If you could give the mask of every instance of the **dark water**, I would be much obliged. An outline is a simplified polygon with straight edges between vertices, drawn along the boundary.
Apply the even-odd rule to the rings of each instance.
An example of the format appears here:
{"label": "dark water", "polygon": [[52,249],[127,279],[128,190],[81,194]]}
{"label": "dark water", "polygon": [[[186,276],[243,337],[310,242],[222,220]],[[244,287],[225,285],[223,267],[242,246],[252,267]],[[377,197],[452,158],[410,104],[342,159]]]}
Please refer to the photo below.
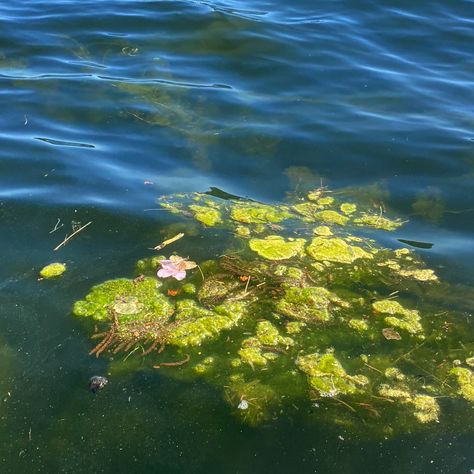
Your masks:
{"label": "dark water", "polygon": [[[393,237],[434,243],[433,248],[419,251],[447,280],[473,284],[474,236],[474,58],[474,3],[470,1],[431,2],[267,1],[21,1],[13,0],[0,3],[0,238],[2,262],[0,269],[0,472],[221,472],[468,473],[474,467],[472,417],[463,432],[445,432],[436,426],[419,433],[382,441],[342,438],[335,427],[308,425],[302,412],[252,430],[233,419],[219,392],[203,383],[180,382],[148,370],[114,377],[104,391],[94,396],[87,392],[87,380],[93,373],[107,373],[107,360],[89,358],[90,340],[70,314],[71,303],[85,294],[92,284],[120,275],[131,276],[135,259],[151,254],[147,249],[160,241],[169,217],[156,210],[155,197],[175,191],[204,191],[212,185],[238,195],[273,203],[294,187],[322,183],[331,187],[377,185],[385,207],[411,221]],[[45,264],[58,259],[69,264],[66,276],[58,282],[36,282],[37,271]],[[94,224],[58,252],[52,252],[74,222]],[[51,233],[59,218],[64,227]]]}

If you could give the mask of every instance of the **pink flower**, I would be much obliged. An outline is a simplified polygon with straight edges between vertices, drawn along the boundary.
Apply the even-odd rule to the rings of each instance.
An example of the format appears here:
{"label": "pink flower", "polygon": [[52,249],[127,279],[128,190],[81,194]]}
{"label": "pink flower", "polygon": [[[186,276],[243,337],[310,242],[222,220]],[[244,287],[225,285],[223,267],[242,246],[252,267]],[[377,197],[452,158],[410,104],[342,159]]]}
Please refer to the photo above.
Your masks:
{"label": "pink flower", "polygon": [[158,270],[157,275],[160,278],[164,278],[173,277],[177,280],[183,280],[186,276],[186,270],[188,270],[196,267],[195,261],[194,263],[175,255],[172,255],[169,260],[161,260],[160,262],[161,268]]}
{"label": "pink flower", "polygon": [[170,260],[161,260],[160,263],[162,267],[158,270],[157,277],[164,278],[173,277],[178,280],[183,280],[186,276],[186,271],[180,269]]}

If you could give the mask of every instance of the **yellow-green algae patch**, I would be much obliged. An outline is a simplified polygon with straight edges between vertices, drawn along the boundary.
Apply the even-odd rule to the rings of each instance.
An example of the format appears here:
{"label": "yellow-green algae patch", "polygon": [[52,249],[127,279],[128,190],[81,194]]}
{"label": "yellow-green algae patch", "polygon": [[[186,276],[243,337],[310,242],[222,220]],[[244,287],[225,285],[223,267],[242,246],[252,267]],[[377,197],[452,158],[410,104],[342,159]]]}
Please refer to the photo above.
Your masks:
{"label": "yellow-green algae patch", "polygon": [[450,370],[450,375],[454,376],[459,386],[458,393],[468,401],[474,404],[474,376],[473,372],[469,369],[460,367],[456,367]]}
{"label": "yellow-green algae patch", "polygon": [[297,367],[308,376],[308,380],[311,387],[316,390],[319,396],[324,397],[334,397],[340,394],[353,394],[369,383],[367,377],[360,375],[352,376],[348,375],[333,353],[329,352],[324,354],[315,353],[307,355],[300,355],[296,360]]}
{"label": "yellow-green algae patch", "polygon": [[180,323],[171,329],[166,342],[180,347],[193,346],[200,346],[204,340],[214,338],[220,334],[223,330],[227,330],[233,327],[243,314],[243,306],[236,303],[228,306],[224,305],[216,307],[213,311],[208,310],[199,306],[194,300],[182,300],[177,303],[175,320]]}
{"label": "yellow-green algae patch", "polygon": [[278,208],[279,207],[256,203],[249,203],[241,204],[237,203],[232,209],[230,216],[233,220],[247,224],[255,224],[278,223],[292,216],[285,210]]}
{"label": "yellow-green algae patch", "polygon": [[[91,317],[96,321],[109,320],[113,311],[123,315],[130,314],[137,318],[141,315],[149,313],[158,318],[167,318],[174,312],[174,308],[169,299],[159,292],[160,283],[154,278],[146,277],[142,280],[137,282],[127,279],[122,279],[110,280],[94,287],[84,300],[77,301],[74,305],[73,312],[76,316],[87,317]],[[130,313],[123,312],[129,307]]]}
{"label": "yellow-green algae patch", "polygon": [[318,212],[314,215],[314,220],[332,224],[343,225],[347,224],[349,218],[335,211],[331,210],[325,210]]}
{"label": "yellow-green algae patch", "polygon": [[57,262],[55,262],[47,265],[40,270],[40,277],[45,279],[54,278],[61,276],[66,270],[66,264]]}
{"label": "yellow-green algae patch", "polygon": [[412,414],[417,420],[419,422],[423,424],[439,421],[440,409],[438,402],[434,397],[424,394],[413,393],[407,385],[400,384],[393,386],[382,384],[378,389],[379,395],[386,398],[393,399],[400,403],[412,407]]}
{"label": "yellow-green algae patch", "polygon": [[352,203],[342,203],[340,206],[340,210],[346,215],[348,216],[353,214],[353,213],[357,211],[357,205]]}
{"label": "yellow-green algae patch", "polygon": [[276,305],[276,311],[290,318],[301,321],[312,322],[322,322],[329,321],[333,316],[331,309],[333,307],[346,307],[349,305],[337,296],[337,295],[322,287],[308,287],[304,288],[294,287],[289,287],[285,292],[283,297],[279,299]]}
{"label": "yellow-green algae patch", "polygon": [[423,328],[420,322],[421,319],[418,310],[411,310],[403,307],[398,301],[385,299],[385,300],[376,301],[372,305],[373,310],[377,313],[391,315],[384,318],[385,323],[388,325],[405,330],[411,334],[418,334],[422,332]]}
{"label": "yellow-green algae patch", "polygon": [[209,227],[214,226],[222,222],[222,218],[221,214],[219,210],[212,207],[203,206],[197,205],[188,206],[193,213],[196,220]]}
{"label": "yellow-green algae patch", "polygon": [[305,243],[305,239],[284,239],[283,237],[276,235],[270,235],[263,239],[251,239],[249,242],[249,247],[259,255],[269,260],[284,260],[289,259],[299,254],[303,251]]}
{"label": "yellow-green algae patch", "polygon": [[327,197],[323,197],[318,199],[317,202],[320,206],[329,206],[333,204],[334,202],[334,198],[329,196]]}
{"label": "yellow-green algae patch", "polygon": [[331,230],[328,226],[317,226],[313,231],[313,233],[320,236],[324,236],[329,237],[327,236],[332,236],[333,234]]}
{"label": "yellow-green algae patch", "polygon": [[374,257],[362,248],[354,245],[349,244],[340,238],[336,238],[314,237],[307,249],[307,253],[316,260],[343,263],[351,263],[360,258],[371,259]]}
{"label": "yellow-green algae patch", "polygon": [[269,321],[261,321],[257,323],[255,336],[247,338],[242,341],[242,346],[238,353],[242,361],[253,367],[258,366],[266,366],[268,360],[275,360],[279,356],[274,352],[270,352],[276,348],[287,349],[294,345],[294,340],[289,337],[281,336],[277,328]]}
{"label": "yellow-green algae patch", "polygon": [[358,225],[368,226],[387,231],[393,231],[399,228],[403,223],[400,219],[390,219],[380,215],[368,214],[366,213],[361,216],[357,218],[355,218],[353,222]]}

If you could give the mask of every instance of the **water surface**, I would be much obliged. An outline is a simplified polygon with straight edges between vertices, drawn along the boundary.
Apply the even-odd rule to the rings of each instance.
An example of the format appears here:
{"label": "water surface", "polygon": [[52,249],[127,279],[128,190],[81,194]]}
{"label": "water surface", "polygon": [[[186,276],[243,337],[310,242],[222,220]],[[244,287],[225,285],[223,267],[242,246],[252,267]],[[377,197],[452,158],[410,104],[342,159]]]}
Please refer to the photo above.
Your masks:
{"label": "water surface", "polygon": [[[183,383],[148,370],[115,378],[97,397],[87,392],[87,380],[93,373],[107,373],[107,360],[89,358],[90,340],[69,312],[73,301],[83,297],[91,285],[109,278],[132,275],[134,262],[160,241],[170,217],[155,209],[158,196],[179,191],[204,191],[211,187],[265,202],[276,202],[297,187],[327,185],[331,188],[377,186],[374,202],[411,221],[383,243],[395,247],[397,238],[433,243],[432,249],[417,249],[443,279],[474,285],[474,213],[473,182],[474,22],[472,1],[432,2],[415,5],[411,2],[300,1],[295,5],[280,1],[58,1],[14,0],[0,4],[0,206],[2,258],[0,288],[1,407],[0,412],[2,472],[375,472],[462,473],[474,469],[472,419],[463,431],[447,432],[437,427],[391,440],[369,441],[342,436],[336,427],[309,425],[301,412],[253,430],[232,417],[219,392],[203,383]],[[59,259],[69,264],[68,274],[53,284],[38,284],[37,272],[44,264]],[[52,251],[73,224],[94,221],[90,228],[58,252]],[[59,219],[64,227],[51,233]]]}

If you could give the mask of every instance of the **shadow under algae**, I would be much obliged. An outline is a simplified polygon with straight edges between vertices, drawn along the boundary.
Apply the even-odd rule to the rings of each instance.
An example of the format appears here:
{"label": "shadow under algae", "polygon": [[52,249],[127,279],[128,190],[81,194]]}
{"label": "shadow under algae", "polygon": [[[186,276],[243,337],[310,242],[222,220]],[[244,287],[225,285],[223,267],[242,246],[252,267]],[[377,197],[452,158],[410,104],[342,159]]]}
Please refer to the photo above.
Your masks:
{"label": "shadow under algae", "polygon": [[[92,337],[100,340],[90,354],[126,353],[125,359],[112,361],[112,370],[137,369],[137,359],[156,368],[180,366],[166,373],[186,380],[200,377],[221,389],[236,415],[251,426],[276,418],[287,410],[308,409],[317,420],[332,423],[363,436],[385,437],[417,430],[443,420],[443,399],[457,399],[457,409],[471,410],[474,403],[474,345],[469,336],[469,320],[459,311],[440,307],[440,293],[448,293],[452,290],[408,248],[386,249],[375,240],[379,231],[395,231],[404,222],[362,209],[358,203],[318,188],[301,199],[270,205],[242,199],[225,199],[202,193],[178,194],[159,198],[159,204],[170,213],[202,223],[202,233],[222,246],[221,257],[198,264],[177,255],[148,258],[137,262],[137,278],[109,280],[92,288],[84,300],[75,302],[73,313],[92,323],[96,330]],[[181,234],[164,242],[169,245],[181,238]],[[230,239],[215,237],[218,229]]]}

